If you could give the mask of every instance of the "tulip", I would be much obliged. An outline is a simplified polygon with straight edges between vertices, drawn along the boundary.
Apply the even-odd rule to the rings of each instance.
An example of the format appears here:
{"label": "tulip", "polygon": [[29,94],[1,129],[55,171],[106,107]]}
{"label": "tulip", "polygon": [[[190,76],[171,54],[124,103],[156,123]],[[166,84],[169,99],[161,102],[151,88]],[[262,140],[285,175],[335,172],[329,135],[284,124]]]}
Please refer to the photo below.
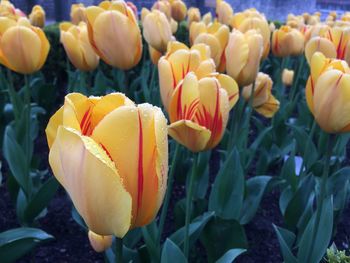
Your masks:
{"label": "tulip", "polygon": [[95,233],[90,230],[88,233],[89,240],[91,245],[96,252],[102,252],[106,250],[110,247],[111,247],[112,243],[113,240],[111,235],[107,236],[102,236]]}
{"label": "tulip", "polygon": [[166,109],[168,109],[171,97],[179,82],[190,72],[194,72],[199,77],[203,77],[215,72],[215,63],[210,57],[210,50],[208,46],[204,44],[199,44],[192,46],[190,50],[185,44],[178,42],[170,42],[168,45],[168,50],[165,56],[161,57],[158,63],[160,92],[162,101]]}
{"label": "tulip", "polygon": [[171,6],[169,2],[167,1],[165,1],[159,0],[155,2],[152,7],[152,10],[158,10],[162,12],[166,15],[169,20],[171,19]]}
{"label": "tulip", "polygon": [[93,70],[97,67],[99,63],[99,59],[89,41],[88,35],[87,24],[81,21],[78,27],[70,23],[66,22],[60,24],[61,37],[60,39],[70,60],[75,67],[83,71],[89,71]]}
{"label": "tulip", "polygon": [[[264,116],[268,118],[272,118],[279,108],[279,101],[273,96],[271,92],[273,83],[270,77],[266,74],[260,72],[257,77],[254,90],[252,106],[257,112]],[[250,85],[243,88],[242,95],[246,101],[249,101],[253,90],[253,84]]]}
{"label": "tulip", "polygon": [[309,108],[321,128],[328,133],[342,133],[350,131],[350,69],[348,65],[345,61],[333,59],[327,59],[321,52],[316,52],[311,59],[311,72],[306,89],[306,96]]}
{"label": "tulip", "polygon": [[15,20],[19,19],[16,13],[14,5],[9,1],[3,0],[1,0],[0,5],[0,17],[5,17]]}
{"label": "tulip", "polygon": [[126,2],[126,3],[128,7],[132,10],[136,19],[138,19],[138,12],[137,8],[135,4],[129,1]]}
{"label": "tulip", "polygon": [[151,60],[154,65],[157,65],[159,60],[162,56],[163,54],[155,49],[150,45],[149,46],[149,52]]}
{"label": "tulip", "polygon": [[210,48],[211,55],[217,67],[219,72],[223,72],[225,68],[225,61],[224,52],[228,42],[229,34],[229,30],[228,26],[221,24],[217,22],[212,23],[206,26],[204,22],[193,22],[191,25],[189,35],[190,33],[190,42],[193,44],[197,44],[202,43],[208,45]]}
{"label": "tulip", "polygon": [[84,4],[80,3],[78,4],[72,4],[71,6],[71,10],[70,14],[71,20],[72,23],[77,25],[81,22],[87,22],[87,19],[85,13],[85,8]]}
{"label": "tulip", "polygon": [[249,30],[244,34],[239,31],[234,29],[230,35],[229,38],[228,44],[225,51],[226,63],[226,70],[229,75],[234,78],[241,87],[246,86],[254,82],[259,70],[260,60],[262,56],[263,48],[263,39],[261,35],[254,30]]}
{"label": "tulip", "polygon": [[272,22],[270,22],[269,27],[271,33],[275,31],[276,29],[276,27],[274,23]]}
{"label": "tulip", "polygon": [[234,106],[238,99],[239,94],[237,85],[235,86],[234,95],[235,99],[233,104],[230,105],[230,100],[227,91],[223,88],[222,84],[227,85],[227,81],[230,83],[235,83],[234,80],[225,75],[224,79],[221,83],[219,78],[211,77],[205,77],[198,80],[195,74],[190,71],[179,84],[174,91],[170,100],[169,112],[169,116],[171,123],[169,127],[169,134],[178,142],[194,152],[204,151],[213,148],[219,144],[224,133],[227,123],[230,109]]}
{"label": "tulip", "polygon": [[127,6],[125,2],[119,1],[103,1],[98,7],[94,6],[86,8],[86,14],[88,22],[89,37],[90,41],[96,52],[107,64],[120,69],[127,70],[137,65],[141,58],[142,54],[142,39],[139,27],[137,21],[131,8]]}
{"label": "tulip", "polygon": [[[146,8],[142,8],[141,11],[141,20],[142,24],[143,24],[145,17],[149,14],[150,14],[151,11],[150,10]],[[154,10],[156,10],[155,8]]]}
{"label": "tulip", "polygon": [[193,22],[197,22],[201,21],[201,17],[200,10],[197,8],[192,7],[188,9],[187,14],[187,25],[189,28],[192,23]]}
{"label": "tulip", "polygon": [[202,21],[207,25],[211,23],[212,21],[212,16],[211,12],[206,13],[202,18]]}
{"label": "tulip", "polygon": [[34,26],[43,28],[45,25],[45,12],[43,8],[39,5],[35,5],[32,10],[31,14],[29,16],[30,23]]}
{"label": "tulip", "polygon": [[150,46],[158,51],[162,53],[166,51],[168,42],[172,39],[172,33],[170,24],[165,15],[161,12],[157,10],[153,10],[153,11],[146,15],[143,20],[143,34],[145,39]]}
{"label": "tulip", "polygon": [[226,2],[223,0],[216,0],[216,15],[218,22],[229,26],[233,17],[233,10],[230,4]]}
{"label": "tulip", "polygon": [[84,220],[90,230],[100,236],[114,235],[121,238],[131,229],[149,224],[155,217],[161,205],[167,185],[168,159],[167,125],[165,116],[160,109],[148,104],[136,105],[121,93],[114,93],[101,97],[86,97],[78,92],[66,95],[64,104],[51,118],[46,129],[46,133],[49,147],[49,162],[55,177],[68,193],[75,207]]}
{"label": "tulip", "polygon": [[0,63],[14,71],[24,74],[30,74],[41,69],[46,60],[50,47],[50,45],[44,33],[40,28],[32,26],[27,18],[20,18],[17,22],[9,18],[4,17],[0,17],[0,22],[2,26],[0,30]]}
{"label": "tulip", "polygon": [[186,16],[187,10],[186,4],[181,0],[172,0],[170,1],[171,7],[171,15],[174,20],[178,22],[180,22],[184,20]]}
{"label": "tulip", "polygon": [[294,76],[294,71],[292,70],[284,69],[282,73],[282,81],[285,86],[291,86],[293,82]]}
{"label": "tulip", "polygon": [[272,51],[275,56],[280,57],[286,57],[292,55],[299,55],[303,53],[304,49],[304,37],[302,33],[296,29],[292,29],[291,27],[287,26],[282,26],[281,28],[273,32],[272,39]]}

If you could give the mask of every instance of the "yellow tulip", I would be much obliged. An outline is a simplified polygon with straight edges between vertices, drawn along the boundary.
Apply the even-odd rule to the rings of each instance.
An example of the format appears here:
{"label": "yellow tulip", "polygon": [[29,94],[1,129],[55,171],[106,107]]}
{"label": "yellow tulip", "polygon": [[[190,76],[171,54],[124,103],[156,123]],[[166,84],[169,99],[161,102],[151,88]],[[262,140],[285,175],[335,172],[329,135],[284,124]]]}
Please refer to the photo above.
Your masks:
{"label": "yellow tulip", "polygon": [[293,82],[294,76],[294,71],[292,70],[284,69],[282,73],[282,81],[285,86],[291,86]]}
{"label": "yellow tulip", "polygon": [[149,48],[149,52],[151,60],[154,65],[157,65],[159,60],[162,56],[163,54],[155,49],[150,45],[148,46]]}
{"label": "yellow tulip", "polygon": [[192,7],[188,9],[187,14],[187,25],[189,28],[192,22],[197,22],[201,21],[201,14],[199,9],[197,8]]}
{"label": "yellow tulip", "polygon": [[212,21],[212,16],[211,12],[206,13],[202,18],[202,21],[207,25],[211,23]]}
{"label": "yellow tulip", "polygon": [[90,41],[96,52],[104,62],[112,66],[121,69],[126,70],[130,69],[139,63],[142,55],[142,39],[140,30],[136,19],[132,10],[128,7],[126,3],[122,1],[102,1],[98,7],[96,6],[88,7],[85,12],[88,20],[89,37]]}
{"label": "yellow tulip", "polygon": [[350,131],[350,69],[348,65],[345,61],[333,59],[327,59],[321,52],[316,52],[311,59],[311,72],[306,89],[306,96],[309,108],[318,123],[323,130],[329,133],[342,133]]}
{"label": "yellow tulip", "polygon": [[178,24],[175,20],[171,18],[170,21],[171,29],[173,34],[175,34],[176,33],[178,28]]}
{"label": "yellow tulip", "polygon": [[19,18],[15,8],[13,4],[9,1],[3,0],[1,0],[0,5],[0,17],[6,17],[11,19],[16,20]]}
{"label": "yellow tulip", "polygon": [[225,68],[225,61],[224,52],[227,45],[230,31],[228,26],[221,24],[218,22],[211,23],[207,27],[204,22],[192,22],[189,33],[190,39],[191,44],[197,44],[202,43],[208,45],[210,48],[211,55],[217,67],[219,72],[223,72]]}
{"label": "yellow tulip", "polygon": [[181,0],[172,0],[170,1],[171,7],[171,15],[174,20],[178,22],[180,22],[184,20],[186,16],[187,12],[187,8],[185,3]]}
{"label": "yellow tulip", "polygon": [[146,15],[143,20],[143,34],[145,39],[150,46],[158,51],[162,53],[166,51],[168,42],[172,39],[172,32],[170,24],[166,16],[161,12],[157,10],[153,10],[153,11]]}
{"label": "yellow tulip", "polygon": [[87,22],[87,19],[85,13],[85,8],[84,4],[80,3],[78,4],[72,4],[71,6],[71,10],[70,14],[71,20],[72,23],[77,25],[81,22]]}
{"label": "yellow tulip", "polygon": [[233,10],[230,4],[226,2],[223,0],[216,0],[216,15],[218,22],[229,26],[233,17]]}
{"label": "yellow tulip", "polygon": [[263,50],[263,39],[261,35],[254,30],[249,30],[244,34],[239,31],[234,29],[230,35],[229,38],[228,44],[225,51],[226,63],[226,68],[227,74],[236,80],[240,87],[246,86],[253,83],[258,73],[259,68]]}
{"label": "yellow tulip", "polygon": [[45,25],[45,12],[43,8],[39,5],[35,5],[32,10],[31,14],[29,16],[30,23],[34,26],[41,27],[42,29]]}
{"label": "yellow tulip", "polygon": [[294,55],[294,56],[302,54],[304,50],[304,40],[305,42],[304,36],[301,32],[288,26],[282,26],[281,28],[273,32],[272,39],[272,51],[275,56],[280,57],[285,57],[289,56]]}
{"label": "yellow tulip", "polygon": [[[255,110],[262,115],[268,118],[272,118],[279,108],[280,103],[271,93],[273,83],[270,77],[266,74],[260,72],[257,77],[254,90],[253,99],[252,105]],[[249,100],[252,94],[253,84],[250,85],[243,88],[242,95],[246,101],[250,101]]]}
{"label": "yellow tulip", "polygon": [[112,239],[113,237],[111,235],[107,236],[102,236],[95,233],[90,230],[88,233],[89,240],[91,245],[96,252],[102,252],[106,250],[110,247],[111,247],[113,239]]}
{"label": "yellow tulip", "polygon": [[190,149],[191,151],[196,152],[212,149],[219,144],[224,133],[227,123],[229,115],[229,111],[238,100],[239,93],[237,84],[235,85],[234,94],[235,99],[232,107],[230,106],[229,95],[223,85],[226,85],[232,89],[230,85],[235,83],[233,79],[225,75],[222,79],[214,77],[205,77],[198,80],[195,74],[190,71],[175,89],[170,100],[169,111],[169,116],[171,123],[169,127],[169,133],[176,141]]}
{"label": "yellow tulip", "polygon": [[171,15],[171,6],[169,2],[164,0],[159,0],[155,2],[152,7],[152,10],[158,10],[162,12],[166,15],[169,20],[172,18]]}
{"label": "yellow tulip", "polygon": [[87,26],[85,22],[82,22],[77,26],[67,22],[65,22],[60,24],[60,29],[61,35],[60,40],[64,47],[69,59],[75,67],[83,71],[89,71],[93,70],[97,67],[99,63],[99,59],[89,41],[88,34]]}
{"label": "yellow tulip", "polygon": [[168,156],[167,125],[165,116],[160,109],[149,104],[136,105],[121,93],[112,93],[103,97],[86,97],[78,92],[66,95],[64,104],[51,118],[46,129],[48,144],[50,148],[49,157],[49,162],[54,175],[68,193],[75,207],[84,220],[90,230],[100,236],[114,235],[121,238],[131,229],[149,224],[155,217],[160,207],[166,190],[168,166]]}
{"label": "yellow tulip", "polygon": [[[151,11],[148,9],[143,7],[141,10],[141,21],[143,25],[143,22],[145,18],[148,14],[150,14]],[[156,9],[155,9],[153,10],[158,10]]]}
{"label": "yellow tulip", "polygon": [[41,69],[45,62],[50,48],[50,45],[44,33],[40,28],[32,26],[27,18],[20,18],[17,22],[11,19],[4,17],[0,17],[1,28],[0,29],[0,63],[14,71],[24,74],[31,74]]}

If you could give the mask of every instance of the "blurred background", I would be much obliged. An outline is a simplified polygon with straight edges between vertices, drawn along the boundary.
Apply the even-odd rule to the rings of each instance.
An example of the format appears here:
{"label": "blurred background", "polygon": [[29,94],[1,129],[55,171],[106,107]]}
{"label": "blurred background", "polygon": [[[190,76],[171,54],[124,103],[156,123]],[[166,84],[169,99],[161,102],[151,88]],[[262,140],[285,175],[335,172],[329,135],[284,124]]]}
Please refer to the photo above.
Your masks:
{"label": "blurred background", "polygon": [[[311,12],[320,11],[324,16],[330,11],[336,11],[340,14],[344,12],[344,10],[350,10],[350,0],[227,0],[233,7],[235,12],[243,10],[254,6],[255,8],[264,13],[269,20],[278,20],[283,21],[289,13],[300,14],[306,12],[313,13]],[[27,13],[30,13],[31,8],[36,4],[42,5],[46,11],[46,15],[49,21],[60,21],[69,19],[70,7],[72,3],[83,3],[86,5],[98,4],[102,0],[23,0],[12,0],[15,6]],[[200,8],[202,12],[210,11],[215,13],[215,0],[189,0],[185,1],[188,6],[195,6]],[[150,8],[155,0],[133,0],[134,4],[138,7],[139,11],[144,7]]]}

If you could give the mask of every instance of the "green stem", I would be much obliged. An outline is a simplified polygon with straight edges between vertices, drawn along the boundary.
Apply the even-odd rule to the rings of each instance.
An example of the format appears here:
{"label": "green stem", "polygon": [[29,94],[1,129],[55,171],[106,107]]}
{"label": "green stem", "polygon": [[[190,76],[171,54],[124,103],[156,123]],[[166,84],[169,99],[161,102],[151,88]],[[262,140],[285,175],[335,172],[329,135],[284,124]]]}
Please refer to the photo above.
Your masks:
{"label": "green stem", "polygon": [[185,231],[184,250],[184,254],[186,258],[188,258],[189,252],[189,228],[191,216],[191,210],[193,194],[194,183],[197,171],[197,167],[199,158],[199,154],[196,154],[194,158],[192,170],[192,172],[190,176],[189,186],[186,198],[186,206],[185,225]]}
{"label": "green stem", "polygon": [[244,139],[243,144],[244,142],[244,148],[242,149],[246,150],[248,143],[249,138],[249,134],[251,119],[250,121],[253,111],[253,104],[255,88],[255,80],[254,83],[252,85],[252,89],[248,104],[248,113],[246,119],[244,135],[245,136]]}
{"label": "green stem", "polygon": [[115,254],[116,263],[122,263],[123,261],[123,239],[116,237],[115,243],[116,245],[116,256]]}
{"label": "green stem", "polygon": [[15,120],[16,124],[19,120],[20,116],[19,110],[19,107],[17,103],[16,96],[16,92],[14,87],[13,78],[11,70],[7,68],[8,89],[10,99],[13,106],[13,108]]}
{"label": "green stem", "polygon": [[299,61],[298,70],[297,68],[297,73],[294,80],[293,79],[292,89],[289,95],[289,101],[294,101],[296,95],[298,90],[298,84],[300,77],[302,69],[303,71],[304,66],[304,62],[305,60],[303,56],[300,56]]}
{"label": "green stem", "polygon": [[[153,95],[153,91],[155,90],[154,85],[154,84],[156,77],[157,69],[157,65],[153,65],[152,63],[152,72],[149,88],[149,95],[152,97],[147,101],[152,101]],[[156,99],[155,97],[154,99]],[[153,104],[155,104],[154,102]]]}
{"label": "green stem", "polygon": [[85,95],[89,95],[88,92],[87,83],[86,79],[87,81],[87,72],[85,72],[81,70],[78,69],[79,73],[79,92]]}
{"label": "green stem", "polygon": [[167,215],[168,207],[170,202],[170,198],[172,194],[172,191],[174,179],[175,169],[177,161],[179,154],[180,144],[176,143],[174,154],[172,160],[170,171],[168,179],[167,188],[166,194],[159,222],[159,228],[157,240],[157,244],[160,244],[160,242],[164,226],[165,220]]}
{"label": "green stem", "polygon": [[314,249],[315,240],[319,226],[320,222],[320,218],[322,213],[322,208],[324,200],[326,196],[326,189],[328,176],[330,168],[330,161],[334,144],[335,139],[335,135],[328,135],[327,140],[327,149],[324,163],[325,163],[323,172],[321,180],[321,184],[320,191],[319,195],[317,199],[317,207],[315,224],[313,230],[311,247],[308,253],[307,261],[305,262],[310,262],[310,259],[311,253]]}
{"label": "green stem", "polygon": [[26,129],[25,140],[25,145],[27,161],[27,177],[28,175],[27,182],[27,191],[28,195],[30,192],[29,187],[30,189],[30,177],[31,157],[31,124],[31,94],[29,81],[29,77],[28,75],[24,75],[25,85],[25,96],[26,114],[27,112],[25,125]]}

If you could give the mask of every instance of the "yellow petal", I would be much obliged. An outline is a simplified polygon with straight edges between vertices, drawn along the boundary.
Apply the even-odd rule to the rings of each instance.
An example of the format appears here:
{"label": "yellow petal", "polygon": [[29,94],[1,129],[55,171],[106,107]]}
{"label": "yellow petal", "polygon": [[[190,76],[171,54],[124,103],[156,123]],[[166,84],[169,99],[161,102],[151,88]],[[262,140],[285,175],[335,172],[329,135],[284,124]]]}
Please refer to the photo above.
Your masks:
{"label": "yellow petal", "polygon": [[130,194],[126,191],[115,167],[105,151],[95,142],[88,137],[81,136],[74,130],[60,126],[55,140],[50,151],[49,158],[50,165],[55,176],[64,187],[70,196],[77,210],[91,230],[100,235],[109,235],[113,234],[122,238],[129,230],[131,218],[131,210],[132,200]]}
{"label": "yellow petal", "polygon": [[267,118],[272,118],[277,111],[278,111],[280,103],[279,102],[271,93],[269,96],[269,97],[268,101],[262,105],[253,109],[257,110],[256,111]]}
{"label": "yellow petal", "polygon": [[45,131],[46,132],[47,140],[49,148],[51,148],[54,141],[56,137],[57,131],[59,126],[61,126],[63,122],[63,107],[61,107],[50,119]]}
{"label": "yellow petal", "polygon": [[316,52],[320,52],[324,54],[327,58],[335,58],[338,56],[337,55],[335,47],[332,42],[325,38],[317,37],[315,37],[308,41],[306,45],[305,50],[305,56],[310,66],[312,55]]}
{"label": "yellow petal", "polygon": [[219,65],[221,58],[221,57],[223,50],[218,39],[213,35],[205,33],[202,33],[195,38],[194,44],[197,44],[202,43],[207,45],[211,48],[210,49],[211,56],[215,62],[216,65]]}
{"label": "yellow petal", "polygon": [[90,243],[93,248],[96,252],[102,252],[106,250],[110,247],[111,247],[113,239],[113,236],[109,235],[110,236],[102,236],[97,234],[90,230],[89,229],[88,235]]}
{"label": "yellow petal", "polygon": [[231,110],[239,99],[239,88],[237,84],[234,79],[227,75],[223,74],[219,74],[216,77],[220,83],[221,88],[225,89],[228,95],[230,107]]}

